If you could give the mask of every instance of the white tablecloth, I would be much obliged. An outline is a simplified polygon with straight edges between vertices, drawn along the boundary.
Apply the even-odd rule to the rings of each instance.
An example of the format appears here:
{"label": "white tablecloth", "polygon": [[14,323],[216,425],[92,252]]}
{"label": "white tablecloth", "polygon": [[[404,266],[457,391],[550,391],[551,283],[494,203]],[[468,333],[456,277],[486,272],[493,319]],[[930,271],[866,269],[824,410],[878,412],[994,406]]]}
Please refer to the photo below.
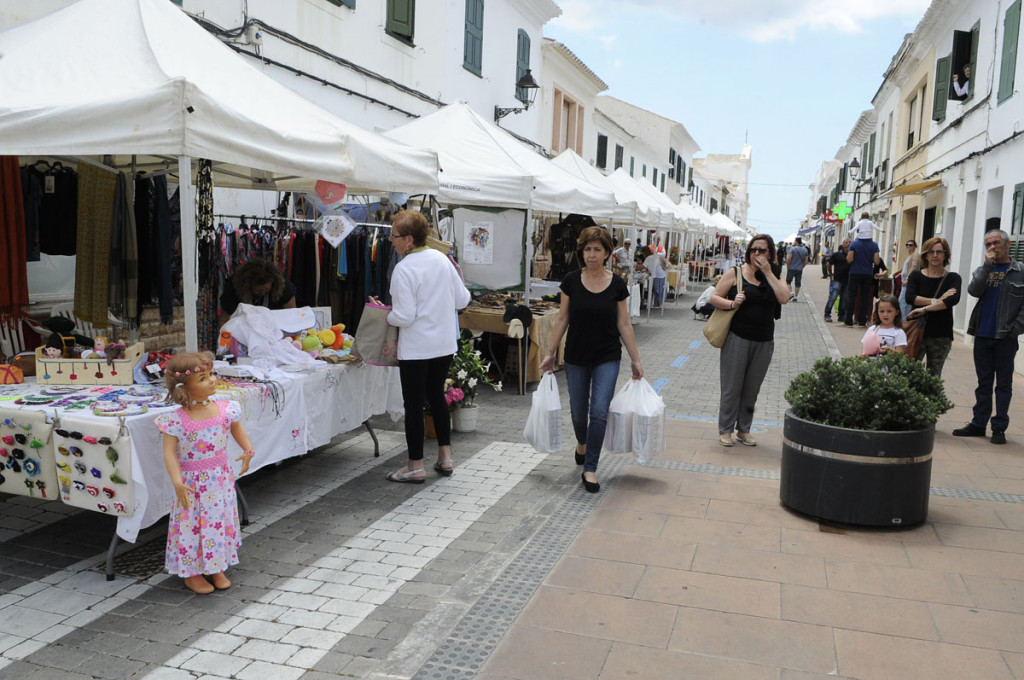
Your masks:
{"label": "white tablecloth", "polygon": [[[307,372],[294,373],[278,381],[284,396],[277,413],[271,396],[262,397],[254,387],[241,391],[242,421],[251,440],[255,454],[250,466],[249,473],[329,443],[335,435],[355,429],[372,415],[387,413],[396,418],[403,414],[402,397],[398,369],[357,364],[328,364],[319,362]],[[174,498],[174,492],[163,461],[162,436],[154,424],[154,418],[176,406],[151,409],[145,414],[125,418],[132,440],[131,463],[135,510],[132,517],[118,517],[117,535],[124,540],[134,542],[141,530],[152,525],[169,512]],[[241,455],[241,450],[230,437],[228,455],[237,474],[241,465],[233,459]],[[73,412],[74,417],[100,420],[108,424],[112,419],[93,415],[87,410]],[[38,408],[53,414],[54,408],[25,406],[27,410]]]}

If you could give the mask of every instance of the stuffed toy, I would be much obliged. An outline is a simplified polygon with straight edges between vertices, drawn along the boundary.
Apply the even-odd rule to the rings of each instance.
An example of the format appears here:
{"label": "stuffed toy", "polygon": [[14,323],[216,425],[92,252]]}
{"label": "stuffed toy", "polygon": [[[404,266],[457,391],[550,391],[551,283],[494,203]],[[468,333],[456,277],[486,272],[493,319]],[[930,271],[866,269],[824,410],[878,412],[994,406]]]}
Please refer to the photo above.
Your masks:
{"label": "stuffed toy", "polygon": [[52,332],[45,344],[46,348],[58,348],[66,357],[70,358],[70,354],[76,344],[91,348],[95,345],[93,339],[83,335],[74,334],[75,321],[63,316],[56,316],[43,321],[41,325]]}

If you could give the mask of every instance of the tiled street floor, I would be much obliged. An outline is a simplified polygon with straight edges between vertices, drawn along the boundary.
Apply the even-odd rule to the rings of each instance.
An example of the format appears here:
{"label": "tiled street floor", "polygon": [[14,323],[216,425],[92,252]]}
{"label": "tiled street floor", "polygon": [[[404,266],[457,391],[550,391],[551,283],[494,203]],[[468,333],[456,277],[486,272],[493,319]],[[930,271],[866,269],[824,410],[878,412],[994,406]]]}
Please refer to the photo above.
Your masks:
{"label": "tiled street floor", "polygon": [[[529,396],[485,392],[479,431],[455,436],[457,474],[419,486],[388,484],[382,476],[405,457],[400,424],[376,418],[383,454],[374,460],[370,439],[357,431],[276,470],[242,480],[254,521],[245,531],[240,565],[229,572],[235,585],[224,593],[196,597],[165,574],[105,581],[100,571],[110,530],[94,516],[4,496],[0,505],[0,678],[620,678],[624,677],[769,678],[1024,678],[1024,468],[1020,398],[1014,405],[1007,447],[948,434],[968,419],[975,380],[969,348],[956,344],[945,371],[947,390],[957,407],[938,422],[929,520],[921,527],[894,532],[823,526],[785,510],[777,502],[785,387],[817,358],[856,352],[863,331],[822,322],[823,283],[809,267],[802,302],[787,305],[778,326],[774,360],[759,400],[755,426],[760,446],[725,449],[717,444],[718,351],[707,346],[689,309],[699,289],[636,325],[647,378],[661,390],[667,410],[667,450],[647,467],[636,467],[627,456],[605,455],[599,471],[601,493],[584,493],[571,454],[541,455],[521,443]],[[149,533],[158,552],[163,539],[159,525]]]}

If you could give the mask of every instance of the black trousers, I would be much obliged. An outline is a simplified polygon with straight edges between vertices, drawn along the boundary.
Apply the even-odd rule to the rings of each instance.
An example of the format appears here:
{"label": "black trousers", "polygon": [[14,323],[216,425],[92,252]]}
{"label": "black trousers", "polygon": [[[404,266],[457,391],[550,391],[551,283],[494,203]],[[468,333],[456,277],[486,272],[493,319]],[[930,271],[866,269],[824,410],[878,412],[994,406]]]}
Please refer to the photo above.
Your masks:
{"label": "black trousers", "polygon": [[444,385],[453,356],[453,354],[429,359],[399,361],[400,382],[402,387],[405,416],[405,431],[409,460],[423,460],[423,454],[425,430],[423,414],[425,404],[429,403],[439,446],[449,446],[451,429],[450,416],[444,394]]}
{"label": "black trousers", "polygon": [[871,288],[874,277],[870,275],[858,275],[850,274],[848,278],[847,297],[847,304],[844,323],[850,326],[853,322],[854,314],[856,309],[857,324],[864,326],[873,313],[873,302]]}

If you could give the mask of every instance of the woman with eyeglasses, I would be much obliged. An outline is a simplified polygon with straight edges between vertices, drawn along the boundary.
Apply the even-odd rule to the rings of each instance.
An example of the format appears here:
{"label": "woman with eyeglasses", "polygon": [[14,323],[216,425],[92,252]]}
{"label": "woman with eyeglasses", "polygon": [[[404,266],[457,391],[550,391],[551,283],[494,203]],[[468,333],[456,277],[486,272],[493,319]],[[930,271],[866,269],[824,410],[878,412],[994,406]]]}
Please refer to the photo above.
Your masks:
{"label": "woman with eyeglasses", "polygon": [[952,308],[959,302],[962,283],[960,275],[947,270],[951,257],[951,248],[944,238],[934,237],[924,241],[920,263],[921,269],[910,273],[906,287],[906,300],[913,308],[906,317],[911,320],[927,319],[917,360],[925,356],[928,370],[941,378],[942,369],[950,351],[953,339],[953,319]]}
{"label": "woman with eyeglasses", "polygon": [[[458,343],[458,311],[469,304],[471,297],[455,267],[446,256],[426,245],[430,225],[420,212],[404,210],[394,215],[390,238],[395,249],[402,257],[392,273],[390,287],[393,306],[387,317],[388,324],[400,328],[397,351],[405,414],[405,433],[409,459],[405,466],[386,475],[388,482],[422,484],[425,480],[423,457],[425,429],[423,414],[425,402],[430,404],[437,436],[438,456],[433,469],[441,476],[452,476],[453,466],[450,445],[450,418],[443,387]],[[380,304],[376,298],[370,297],[371,303]]]}
{"label": "woman with eyeglasses", "polygon": [[[776,262],[775,244],[769,235],[760,234],[753,237],[747,247],[742,266],[725,272],[711,297],[711,303],[715,308],[724,310],[735,309],[727,338],[720,352],[720,375],[719,444],[731,448],[735,440],[747,446],[756,446],[756,441],[750,434],[757,397],[773,356],[775,320],[781,317],[781,306],[789,301],[790,292],[785,282],[779,279],[781,268]],[[742,278],[740,289],[737,293],[737,268]]]}
{"label": "woman with eyeglasses", "polygon": [[901,275],[902,286],[898,297],[902,319],[906,319],[913,306],[907,302],[906,295],[908,280],[911,272],[919,270],[921,265],[921,259],[917,253],[917,245],[915,241],[911,239],[906,242],[905,246],[908,253],[903,265]]}

